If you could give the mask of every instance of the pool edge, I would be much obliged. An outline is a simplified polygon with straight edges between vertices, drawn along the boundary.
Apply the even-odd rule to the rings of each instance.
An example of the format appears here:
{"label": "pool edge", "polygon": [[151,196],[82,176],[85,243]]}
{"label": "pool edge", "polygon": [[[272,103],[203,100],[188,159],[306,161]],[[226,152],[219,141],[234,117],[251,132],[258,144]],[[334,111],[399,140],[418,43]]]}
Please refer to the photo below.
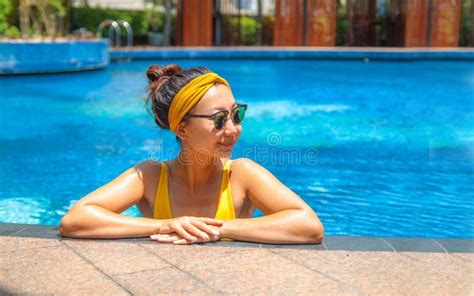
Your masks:
{"label": "pool edge", "polygon": [[[216,242],[204,244],[207,246],[220,247],[255,248],[299,249],[326,251],[354,251],[377,252],[407,252],[452,253],[474,253],[474,239],[470,238],[424,238],[402,237],[373,237],[351,236],[326,236],[321,244],[294,245],[288,244],[266,244],[236,241],[234,242]],[[13,237],[36,238],[63,240],[77,240],[59,236],[59,226],[9,223],[4,223],[0,222],[0,241],[2,237]],[[147,238],[132,238],[128,239],[80,239],[83,240],[134,243],[157,243]]]}
{"label": "pool edge", "polygon": [[426,61],[435,60],[470,61],[474,60],[474,50],[470,48],[377,48],[355,47],[137,47],[133,48],[114,48],[109,50],[110,61],[118,61],[124,59],[138,60],[157,59],[231,59],[304,59],[327,60],[362,60],[366,62],[371,60],[394,61]]}

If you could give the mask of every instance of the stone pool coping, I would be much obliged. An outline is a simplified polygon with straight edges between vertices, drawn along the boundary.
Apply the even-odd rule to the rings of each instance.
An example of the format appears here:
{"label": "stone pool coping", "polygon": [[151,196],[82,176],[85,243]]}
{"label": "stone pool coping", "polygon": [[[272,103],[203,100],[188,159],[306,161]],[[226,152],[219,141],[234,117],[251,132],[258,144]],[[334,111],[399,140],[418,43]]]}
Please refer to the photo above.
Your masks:
{"label": "stone pool coping", "polygon": [[264,46],[220,47],[150,47],[144,46],[116,48],[109,49],[108,39],[95,39],[93,40],[19,41],[12,41],[0,40],[0,76],[7,75],[30,74],[62,73],[95,70],[106,68],[110,61],[159,59],[157,60],[192,59],[257,59],[262,60],[271,59],[351,60],[368,62],[373,61],[474,61],[474,48],[431,48],[351,47],[284,47]]}
{"label": "stone pool coping", "polygon": [[332,60],[362,60],[367,62],[371,60],[384,60],[405,61],[428,60],[465,60],[474,61],[474,49],[465,47],[457,48],[431,48],[421,47],[417,48],[395,47],[298,47],[252,46],[206,47],[160,47],[140,46],[129,48],[110,48],[110,60],[117,60],[129,59],[136,60],[159,59],[275,59],[309,59]]}
{"label": "stone pool coping", "polygon": [[[428,252],[451,253],[474,253],[474,239],[452,238],[418,238],[370,237],[346,236],[326,236],[321,244],[295,245],[276,245],[234,241],[236,242],[218,242],[208,243],[205,245],[216,246],[243,247],[260,248],[284,248],[305,249],[327,251],[368,251],[391,252]],[[63,240],[72,240],[59,236],[59,227],[55,226],[6,223],[0,223],[0,236],[28,237],[35,238],[45,238]],[[101,241],[110,241],[132,243],[156,243],[148,238],[130,238],[128,239],[98,240]]]}
{"label": "stone pool coping", "polygon": [[156,243],[146,238],[105,240],[69,239],[59,237],[58,227],[33,225],[0,223],[0,295],[19,294],[96,295],[204,294],[208,295],[243,294],[380,295],[468,295],[474,292],[474,267],[473,240],[445,239],[410,239],[388,240],[384,238],[340,237],[327,236],[321,245],[274,245],[239,242],[223,242],[182,246]]}

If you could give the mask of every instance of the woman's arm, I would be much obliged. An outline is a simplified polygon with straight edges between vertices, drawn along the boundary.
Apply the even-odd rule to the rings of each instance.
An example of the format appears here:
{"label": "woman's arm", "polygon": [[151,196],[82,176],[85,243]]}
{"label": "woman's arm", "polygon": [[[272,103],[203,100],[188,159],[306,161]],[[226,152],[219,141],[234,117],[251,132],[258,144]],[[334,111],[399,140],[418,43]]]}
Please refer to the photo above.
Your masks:
{"label": "woman's arm", "polygon": [[136,237],[144,237],[158,233],[162,224],[166,220],[158,220],[146,218],[129,217],[119,214],[140,201],[144,196],[144,176],[151,173],[152,166],[155,166],[152,162],[147,161],[127,170],[109,183],[86,195],[78,201],[74,205],[62,219],[60,225],[60,234],[67,237],[90,238],[113,238]]}
{"label": "woman's arm", "polygon": [[268,243],[283,243],[287,244],[296,243],[321,243],[324,236],[324,227],[313,210],[297,195],[277,179],[266,169],[251,160],[242,158],[234,161],[233,173],[245,184],[246,194],[254,205],[263,212],[266,216],[255,218],[225,220],[222,227],[220,228],[221,236],[238,240]]}

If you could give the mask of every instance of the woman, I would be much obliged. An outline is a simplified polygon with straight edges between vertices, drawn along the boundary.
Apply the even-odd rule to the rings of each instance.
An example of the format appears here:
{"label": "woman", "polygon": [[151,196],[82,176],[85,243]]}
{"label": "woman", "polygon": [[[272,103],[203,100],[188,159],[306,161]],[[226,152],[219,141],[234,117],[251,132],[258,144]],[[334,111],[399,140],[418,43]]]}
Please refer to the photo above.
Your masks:
{"label": "woman", "polygon": [[[150,93],[147,100],[153,110],[155,122],[161,127],[173,131],[180,143],[180,151],[177,158],[159,163],[152,161],[145,161],[127,170],[115,179],[80,199],[61,220],[60,231],[62,236],[84,238],[119,238],[148,236],[160,243],[188,244],[214,241],[225,239],[278,244],[319,243],[323,240],[324,228],[314,211],[299,197],[275,178],[270,172],[251,160],[243,158],[230,160],[231,151],[242,131],[241,125],[247,106],[236,103],[227,81],[203,66],[181,71],[177,64],[163,67],[153,65],[147,71]],[[137,205],[144,218],[129,217],[119,214],[133,205]],[[256,206],[266,215],[264,217],[251,218]]]}

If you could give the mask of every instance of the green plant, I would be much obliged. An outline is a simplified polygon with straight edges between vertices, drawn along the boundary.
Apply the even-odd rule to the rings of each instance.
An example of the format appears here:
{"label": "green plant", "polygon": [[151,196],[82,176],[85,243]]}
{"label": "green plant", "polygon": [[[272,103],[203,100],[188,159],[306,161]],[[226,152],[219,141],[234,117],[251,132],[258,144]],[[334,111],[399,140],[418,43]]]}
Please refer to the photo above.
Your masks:
{"label": "green plant", "polygon": [[261,27],[261,23],[260,25],[254,18],[246,17],[242,17],[241,20],[241,42],[246,45],[255,45],[257,41],[257,34]]}
{"label": "green plant", "polygon": [[347,15],[347,4],[341,1],[338,1],[337,6],[337,10],[336,31],[336,46],[342,46],[347,45],[347,37],[346,37],[349,27],[349,21]]}
{"label": "green plant", "polygon": [[13,21],[11,16],[13,12],[13,4],[11,0],[0,0],[0,37],[14,38],[19,37],[20,33],[17,27],[13,25],[12,24]]}
{"label": "green plant", "polygon": [[145,10],[144,18],[145,18],[149,25],[149,29],[154,32],[159,32],[163,31],[164,23],[164,10],[163,1],[157,0],[155,0],[152,7]]}
{"label": "green plant", "polygon": [[229,39],[228,43],[232,44],[255,45],[257,42],[257,35],[261,25],[253,18],[245,16],[240,16],[240,24],[238,16],[229,16],[223,18],[222,21],[223,27],[225,27],[226,34],[230,34],[230,36],[225,36]]}
{"label": "green plant", "polygon": [[473,25],[474,17],[473,15],[474,11],[474,4],[472,0],[463,0],[462,3],[462,11],[460,23],[459,46],[474,46],[474,23]]}
{"label": "green plant", "polygon": [[43,36],[55,38],[59,35],[64,34],[64,19],[66,15],[66,11],[61,0],[37,0],[33,1],[29,0],[19,0],[18,10],[19,14],[20,27],[21,35],[23,38]]}

